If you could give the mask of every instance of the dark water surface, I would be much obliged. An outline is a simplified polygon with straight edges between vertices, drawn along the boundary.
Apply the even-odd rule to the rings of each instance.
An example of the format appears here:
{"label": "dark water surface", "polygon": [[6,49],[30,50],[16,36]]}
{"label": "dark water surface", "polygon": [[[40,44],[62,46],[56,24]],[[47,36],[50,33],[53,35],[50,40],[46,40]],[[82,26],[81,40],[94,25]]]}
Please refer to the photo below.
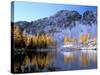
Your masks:
{"label": "dark water surface", "polygon": [[48,51],[46,50],[39,50],[35,51],[30,51],[26,53],[28,54],[22,53],[21,55],[20,51],[18,55],[18,52],[15,56],[15,60],[14,71],[17,73],[22,73],[37,72],[43,72],[54,71],[58,71],[73,70],[88,69],[93,69],[97,68],[97,51],[95,50],[78,50],[67,52],[68,51],[52,50]]}

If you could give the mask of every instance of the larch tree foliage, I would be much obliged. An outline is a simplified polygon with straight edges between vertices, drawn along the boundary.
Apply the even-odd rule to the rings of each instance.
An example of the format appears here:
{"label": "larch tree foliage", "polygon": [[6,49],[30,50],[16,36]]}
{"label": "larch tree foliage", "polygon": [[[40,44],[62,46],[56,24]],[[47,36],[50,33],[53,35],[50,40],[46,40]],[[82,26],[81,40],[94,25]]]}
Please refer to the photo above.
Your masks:
{"label": "larch tree foliage", "polygon": [[81,34],[80,37],[80,41],[82,44],[82,46],[85,46],[87,40],[85,35]]}
{"label": "larch tree foliage", "polygon": [[51,44],[51,40],[52,41],[49,35],[47,34],[46,33],[44,40],[45,38],[45,42],[47,45],[48,48]]}
{"label": "larch tree foliage", "polygon": [[82,44],[82,46],[85,46],[86,43],[90,38],[91,35],[88,31],[87,35],[81,34],[79,38],[79,40]]}
{"label": "larch tree foliage", "polygon": [[72,41],[71,40],[69,37],[65,36],[63,40],[64,44],[67,44]]}
{"label": "larch tree foliage", "polygon": [[25,44],[26,48],[30,45],[31,45],[31,36],[27,35],[23,37],[23,40]]}
{"label": "larch tree foliage", "polygon": [[20,47],[21,45],[22,37],[20,29],[18,25],[14,24],[14,30],[13,35],[15,47]]}
{"label": "larch tree foliage", "polygon": [[33,35],[32,37],[33,47],[36,47],[38,43],[38,36],[37,35]]}
{"label": "larch tree foliage", "polygon": [[93,44],[96,45],[97,43],[97,38],[95,36],[93,39]]}

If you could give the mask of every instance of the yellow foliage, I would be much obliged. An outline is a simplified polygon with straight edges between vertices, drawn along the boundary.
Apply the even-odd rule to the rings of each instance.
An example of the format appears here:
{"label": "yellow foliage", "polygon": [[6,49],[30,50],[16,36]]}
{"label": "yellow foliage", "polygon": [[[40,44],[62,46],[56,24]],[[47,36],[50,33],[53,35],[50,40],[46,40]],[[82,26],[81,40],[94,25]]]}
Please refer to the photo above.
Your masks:
{"label": "yellow foliage", "polygon": [[41,45],[43,44],[44,36],[43,35],[39,35],[38,38],[38,44]]}
{"label": "yellow foliage", "polygon": [[32,59],[31,63],[37,66],[40,66],[38,65],[43,66],[47,66],[50,62],[50,58],[51,60],[49,52],[46,57],[44,56],[45,57],[41,57],[41,55],[34,55],[32,58]]}
{"label": "yellow foliage", "polygon": [[80,61],[81,65],[88,65],[90,62],[90,60],[83,52],[80,57]]}
{"label": "yellow foliage", "polygon": [[48,47],[49,45],[50,47],[51,41],[51,39],[47,33],[45,36],[45,41]]}
{"label": "yellow foliage", "polygon": [[49,52],[45,59],[45,64],[43,65],[47,66],[50,62],[51,58],[50,59],[50,54]]}
{"label": "yellow foliage", "polygon": [[37,45],[38,43],[38,36],[37,35],[33,35],[32,39],[33,45]]}
{"label": "yellow foliage", "polygon": [[44,34],[46,35],[42,34],[40,35],[34,35],[32,38],[33,45],[38,46],[36,45],[40,45],[47,44],[45,45],[50,46],[51,42],[51,39],[48,34]]}
{"label": "yellow foliage", "polygon": [[26,46],[29,46],[31,43],[31,37],[28,35],[27,35],[23,37],[23,41],[24,41]]}
{"label": "yellow foliage", "polygon": [[87,36],[86,36],[82,34],[81,34],[79,39],[83,46],[85,45],[87,40]]}
{"label": "yellow foliage", "polygon": [[36,56],[32,56],[32,61],[30,62],[34,65],[35,64],[36,66],[37,63],[36,58],[37,60]]}
{"label": "yellow foliage", "polygon": [[37,64],[41,65],[39,64],[41,64],[41,59],[39,54],[37,57]]}
{"label": "yellow foliage", "polygon": [[30,58],[27,56],[26,56],[23,62],[23,64],[30,64]]}
{"label": "yellow foliage", "polygon": [[39,65],[44,66],[44,62],[45,64],[44,59],[45,58],[41,58],[41,64]]}
{"label": "yellow foliage", "polygon": [[93,40],[93,42],[96,46],[97,42],[97,40],[96,36]]}
{"label": "yellow foliage", "polygon": [[42,46],[42,48],[45,43],[47,45],[47,47],[51,45],[51,40],[50,36],[46,34],[46,35],[43,34],[39,35],[35,35],[31,36],[27,34],[28,35],[23,36],[23,41],[24,41],[26,46],[29,46],[31,44],[34,46],[39,47],[37,46]]}
{"label": "yellow foliage", "polygon": [[81,34],[79,38],[79,40],[82,44],[84,47],[85,45],[88,39],[89,40],[91,35],[88,31],[87,35]]}
{"label": "yellow foliage", "polygon": [[71,39],[65,36],[64,39],[64,44],[69,44],[67,43],[71,42]]}
{"label": "yellow foliage", "polygon": [[64,58],[63,59],[64,63],[68,63],[71,59],[72,58],[64,54]]}
{"label": "yellow foliage", "polygon": [[22,40],[21,32],[18,26],[14,26],[14,41],[17,43]]}

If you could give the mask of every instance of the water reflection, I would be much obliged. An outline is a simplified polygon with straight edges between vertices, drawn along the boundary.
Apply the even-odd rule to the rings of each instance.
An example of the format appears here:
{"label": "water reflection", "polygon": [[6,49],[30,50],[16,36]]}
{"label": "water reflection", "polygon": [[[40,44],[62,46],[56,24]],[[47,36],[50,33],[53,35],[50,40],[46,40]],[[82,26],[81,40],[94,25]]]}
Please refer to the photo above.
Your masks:
{"label": "water reflection", "polygon": [[17,61],[16,62],[14,65],[14,71],[15,73],[19,73],[24,72],[22,73],[29,72],[39,72],[54,71],[70,70],[85,69],[94,68],[98,67],[96,66],[97,64],[97,54],[96,50],[80,50],[69,52],[65,52],[54,50],[50,51],[37,51],[29,52],[30,54],[27,53],[25,56],[25,54],[15,55],[15,57]]}

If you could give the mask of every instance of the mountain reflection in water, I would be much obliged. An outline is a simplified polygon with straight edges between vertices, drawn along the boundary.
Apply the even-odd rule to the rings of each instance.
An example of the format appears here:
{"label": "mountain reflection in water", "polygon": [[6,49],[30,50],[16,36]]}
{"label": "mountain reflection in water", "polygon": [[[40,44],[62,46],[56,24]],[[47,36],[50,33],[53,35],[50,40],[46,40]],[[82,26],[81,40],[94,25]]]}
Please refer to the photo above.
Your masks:
{"label": "mountain reflection in water", "polygon": [[55,71],[71,70],[87,69],[93,68],[93,69],[97,67],[96,64],[97,66],[97,51],[95,50],[78,50],[70,52],[59,51],[57,50],[53,50],[51,51],[37,51],[29,52],[26,54],[16,54],[15,57],[14,72],[17,73],[23,73],[36,72],[40,72]]}

